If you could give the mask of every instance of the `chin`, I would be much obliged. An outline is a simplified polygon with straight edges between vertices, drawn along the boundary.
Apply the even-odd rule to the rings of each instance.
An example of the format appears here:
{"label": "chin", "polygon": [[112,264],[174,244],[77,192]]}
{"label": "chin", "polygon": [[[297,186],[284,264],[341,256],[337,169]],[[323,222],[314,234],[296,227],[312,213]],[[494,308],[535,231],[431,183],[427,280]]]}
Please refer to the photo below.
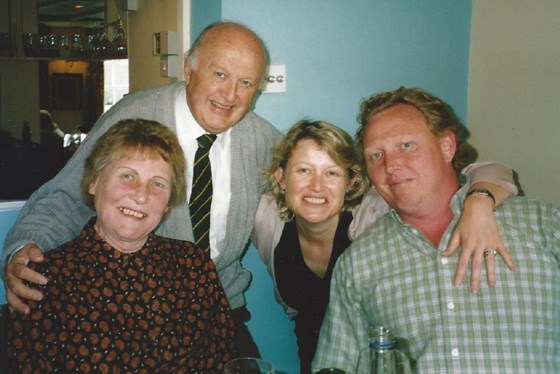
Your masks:
{"label": "chin", "polygon": [[329,218],[325,216],[319,216],[313,215],[311,216],[302,216],[302,217],[306,222],[313,223],[321,223],[327,220]]}

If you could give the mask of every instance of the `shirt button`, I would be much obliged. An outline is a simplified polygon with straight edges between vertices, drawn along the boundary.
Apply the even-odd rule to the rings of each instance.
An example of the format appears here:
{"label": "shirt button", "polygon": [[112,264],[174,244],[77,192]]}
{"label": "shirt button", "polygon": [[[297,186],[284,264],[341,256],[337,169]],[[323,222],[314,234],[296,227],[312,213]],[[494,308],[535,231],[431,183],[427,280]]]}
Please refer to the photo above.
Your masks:
{"label": "shirt button", "polygon": [[452,310],[456,307],[455,306],[453,302],[448,302],[447,304],[447,308],[451,310]]}
{"label": "shirt button", "polygon": [[446,257],[441,257],[441,264],[443,265],[447,265],[449,261],[450,260]]}
{"label": "shirt button", "polygon": [[452,349],[451,353],[453,357],[458,357],[459,355],[459,350],[457,348],[453,348],[455,349]]}

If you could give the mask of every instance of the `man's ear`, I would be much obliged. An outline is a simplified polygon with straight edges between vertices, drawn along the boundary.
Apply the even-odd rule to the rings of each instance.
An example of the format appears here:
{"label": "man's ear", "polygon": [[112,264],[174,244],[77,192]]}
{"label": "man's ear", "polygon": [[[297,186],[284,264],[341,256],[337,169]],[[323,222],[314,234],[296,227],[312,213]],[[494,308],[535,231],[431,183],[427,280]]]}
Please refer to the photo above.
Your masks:
{"label": "man's ear", "polygon": [[278,167],[274,173],[274,175],[279,186],[283,189],[285,189],[285,181],[284,174],[284,170],[285,169]]}
{"label": "man's ear", "polygon": [[190,80],[191,70],[189,63],[189,61],[187,57],[185,57],[184,62],[184,79],[187,84]]}
{"label": "man's ear", "polygon": [[439,142],[446,161],[450,162],[452,161],[457,149],[457,143],[455,135],[451,132],[449,132],[444,135],[440,137]]}

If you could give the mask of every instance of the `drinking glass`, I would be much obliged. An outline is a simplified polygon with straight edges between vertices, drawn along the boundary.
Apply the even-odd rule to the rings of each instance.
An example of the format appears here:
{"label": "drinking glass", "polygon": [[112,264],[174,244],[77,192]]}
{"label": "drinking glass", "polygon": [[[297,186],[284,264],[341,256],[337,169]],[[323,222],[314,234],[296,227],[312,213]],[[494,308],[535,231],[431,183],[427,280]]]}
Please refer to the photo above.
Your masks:
{"label": "drinking glass", "polygon": [[273,366],[269,361],[257,358],[245,357],[231,360],[226,363],[224,367],[224,374],[274,374]]}

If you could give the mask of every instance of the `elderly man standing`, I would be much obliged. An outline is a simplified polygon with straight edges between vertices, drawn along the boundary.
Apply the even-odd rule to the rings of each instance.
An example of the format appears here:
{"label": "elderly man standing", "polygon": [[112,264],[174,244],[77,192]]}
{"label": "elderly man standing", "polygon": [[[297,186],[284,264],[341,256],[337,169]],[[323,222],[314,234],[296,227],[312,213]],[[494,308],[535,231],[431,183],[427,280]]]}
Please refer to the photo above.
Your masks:
{"label": "elderly man standing", "polygon": [[471,293],[466,285],[454,286],[447,281],[452,275],[458,257],[442,257],[441,253],[447,245],[465,199],[470,198],[456,174],[459,158],[470,148],[464,141],[466,131],[448,105],[423,90],[400,88],[395,91],[374,95],[362,103],[358,139],[363,150],[369,176],[379,193],[393,209],[357,240],[338,260],[331,284],[331,298],[313,365],[314,370],[332,367],[355,373],[360,350],[367,347],[368,332],[372,326],[390,327],[402,349],[415,364],[417,372],[504,373],[523,372],[558,373],[560,368],[560,207],[535,199],[512,197],[495,211],[504,243],[515,256],[520,268],[513,273],[494,259],[497,251],[488,251],[485,255],[492,262],[500,281],[492,288],[483,286],[479,293]]}
{"label": "elderly man standing", "polygon": [[[187,160],[187,198],[192,198],[194,167],[199,138],[215,139],[210,147],[209,159],[213,189],[211,208],[200,217],[209,217],[209,228],[201,234],[193,233],[192,212],[187,203],[172,209],[157,230],[158,234],[176,239],[196,241],[198,245],[207,247],[216,266],[236,321],[237,344],[241,355],[258,356],[258,351],[244,322],[250,318],[243,293],[249,286],[251,275],[239,262],[247,245],[253,225],[255,211],[264,187],[259,171],[268,166],[270,159],[269,149],[281,139],[281,134],[268,122],[250,111],[266,67],[266,51],[263,43],[255,33],[242,25],[231,22],[221,22],[209,26],[200,35],[187,53],[184,66],[185,81],[128,95],[97,121],[76,154],[59,174],[33,194],[24,207],[15,225],[6,238],[1,267],[7,287],[7,299],[11,306],[25,313],[30,313],[29,308],[22,299],[39,300],[42,296],[39,291],[24,286],[22,279],[45,285],[47,279],[25,266],[30,261],[42,261],[42,250],[50,250],[74,238],[95,212],[81,201],[79,185],[84,161],[98,137],[119,120],[130,118],[141,118],[163,123],[177,133]],[[204,218],[193,218],[196,224]],[[200,244],[198,239],[204,239],[207,244]]]}

